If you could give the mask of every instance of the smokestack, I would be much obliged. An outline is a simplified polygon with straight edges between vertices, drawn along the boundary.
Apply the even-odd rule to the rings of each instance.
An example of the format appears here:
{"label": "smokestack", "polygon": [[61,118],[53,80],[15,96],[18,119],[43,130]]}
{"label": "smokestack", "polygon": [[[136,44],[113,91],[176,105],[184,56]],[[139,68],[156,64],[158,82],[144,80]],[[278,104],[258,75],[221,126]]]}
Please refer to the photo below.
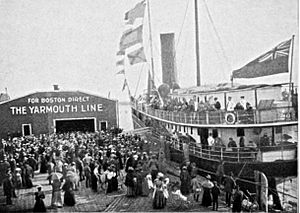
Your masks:
{"label": "smokestack", "polygon": [[161,44],[161,51],[162,71],[162,79],[163,83],[168,84],[171,89],[174,83],[178,83],[177,74],[176,64],[175,47],[175,34],[173,33],[166,33],[164,34],[160,34]]}

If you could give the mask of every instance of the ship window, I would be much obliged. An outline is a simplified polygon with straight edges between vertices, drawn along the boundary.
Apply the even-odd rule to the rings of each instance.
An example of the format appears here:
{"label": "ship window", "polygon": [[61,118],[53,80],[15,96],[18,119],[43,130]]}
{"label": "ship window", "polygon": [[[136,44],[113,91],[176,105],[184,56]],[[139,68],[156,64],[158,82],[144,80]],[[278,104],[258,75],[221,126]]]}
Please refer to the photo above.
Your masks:
{"label": "ship window", "polygon": [[237,137],[245,136],[244,129],[245,128],[237,128]]}
{"label": "ship window", "polygon": [[191,134],[193,134],[193,127],[191,127]]}
{"label": "ship window", "polygon": [[184,125],[184,132],[186,132],[186,127]]}

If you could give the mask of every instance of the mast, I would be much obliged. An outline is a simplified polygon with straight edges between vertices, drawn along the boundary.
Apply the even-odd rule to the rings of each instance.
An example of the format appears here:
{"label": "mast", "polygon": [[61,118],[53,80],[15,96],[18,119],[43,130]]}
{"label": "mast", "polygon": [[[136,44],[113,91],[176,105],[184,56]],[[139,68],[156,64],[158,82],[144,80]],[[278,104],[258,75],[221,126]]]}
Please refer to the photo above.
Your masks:
{"label": "mast", "polygon": [[199,34],[198,17],[198,3],[197,1],[199,0],[194,0],[195,10],[195,40],[196,48],[195,46],[196,52],[196,61],[197,77],[197,86],[199,86],[201,85],[200,72],[200,58],[199,41]]}
{"label": "mast", "polygon": [[151,26],[150,9],[150,5],[149,0],[147,0],[147,4],[148,20],[149,34],[150,46],[151,62],[151,72],[149,68],[148,75],[149,78],[147,83],[151,85],[148,85],[148,89],[147,98],[149,100],[150,93],[152,88],[154,85],[154,65],[153,54],[152,33]]}
{"label": "mast", "polygon": [[294,39],[295,35],[292,36],[291,44],[292,48],[291,46],[291,53],[290,68],[289,84],[288,102],[288,110],[290,111],[291,98],[293,97],[291,97],[292,91],[292,76],[293,60],[293,55],[294,43]]}

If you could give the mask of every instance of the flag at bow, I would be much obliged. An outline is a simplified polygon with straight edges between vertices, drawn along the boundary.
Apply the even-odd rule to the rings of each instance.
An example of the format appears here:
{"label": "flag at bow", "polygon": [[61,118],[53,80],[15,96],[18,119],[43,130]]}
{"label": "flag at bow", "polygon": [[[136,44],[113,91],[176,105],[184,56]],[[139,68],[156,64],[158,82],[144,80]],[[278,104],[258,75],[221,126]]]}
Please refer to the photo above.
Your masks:
{"label": "flag at bow", "polygon": [[243,67],[237,70],[233,71],[232,76],[234,78],[253,78],[271,75],[287,72],[289,71],[288,68],[289,55],[291,43],[292,39],[291,39],[281,43],[271,50],[252,61]]}

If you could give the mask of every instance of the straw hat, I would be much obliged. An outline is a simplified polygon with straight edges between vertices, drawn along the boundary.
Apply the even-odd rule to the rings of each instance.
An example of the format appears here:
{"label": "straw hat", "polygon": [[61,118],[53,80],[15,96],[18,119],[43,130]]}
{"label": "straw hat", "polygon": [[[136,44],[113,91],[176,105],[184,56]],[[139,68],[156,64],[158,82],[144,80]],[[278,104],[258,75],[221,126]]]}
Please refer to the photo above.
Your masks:
{"label": "straw hat", "polygon": [[211,179],[211,176],[208,174],[206,177],[207,179]]}

